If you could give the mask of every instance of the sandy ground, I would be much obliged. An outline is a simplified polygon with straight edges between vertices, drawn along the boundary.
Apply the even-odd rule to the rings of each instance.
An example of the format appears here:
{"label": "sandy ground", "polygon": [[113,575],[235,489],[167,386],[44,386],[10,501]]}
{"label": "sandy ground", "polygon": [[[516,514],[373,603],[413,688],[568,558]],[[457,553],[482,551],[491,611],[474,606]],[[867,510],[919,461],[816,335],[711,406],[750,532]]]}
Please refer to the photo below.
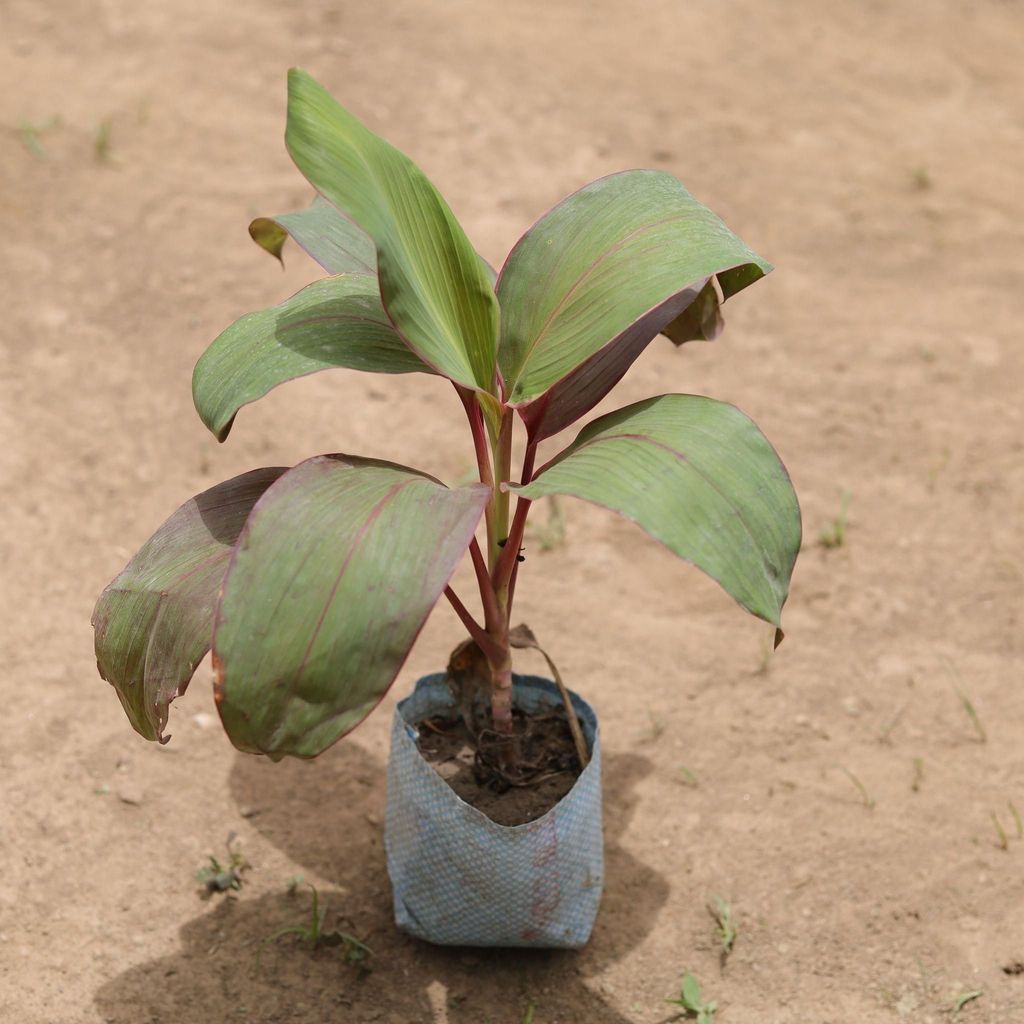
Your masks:
{"label": "sandy ground", "polygon": [[[0,1020],[29,1024],[408,1022],[646,1024],[667,1020],[684,969],[698,975],[723,1024],[869,1024],[947,1021],[958,996],[980,992],[955,1018],[971,1024],[1024,1021],[1024,920],[1024,850],[1008,802],[1024,810],[1024,421],[1022,344],[1024,8],[1017,0],[794,3],[408,2],[0,0],[0,195],[2,284],[0,615]],[[715,345],[652,345],[604,409],[674,388],[732,400],[756,419],[787,461],[804,507],[806,539],[787,612],[788,641],[766,662],[766,632],[708,582],[623,521],[581,504],[567,505],[566,543],[529,559],[519,585],[521,613],[604,718],[608,888],[591,946],[577,955],[430,949],[394,931],[381,845],[386,739],[392,701],[318,762],[272,764],[236,753],[212,720],[208,665],[172,715],[172,743],[162,750],[135,737],[93,663],[89,614],[100,589],[167,514],[189,495],[255,465],[287,465],[324,450],[379,455],[455,480],[473,465],[457,401],[440,381],[330,373],[291,385],[241,414],[229,443],[219,448],[192,412],[188,377],[203,347],[238,314],[279,301],[318,273],[297,251],[283,273],[246,238],[248,219],[301,206],[309,193],[282,148],[285,68],[302,64],[432,175],[483,252],[496,263],[538,214],[584,181],[627,166],[665,167],[678,175],[779,270],[728,305],[726,334]],[[302,919],[307,903],[285,886],[301,873],[376,951],[367,974],[330,948],[313,955],[284,939],[255,958],[265,935]],[[232,831],[253,866],[238,897],[199,901],[194,874]],[[441,666],[460,634],[453,614],[437,610],[394,690]],[[733,904],[740,938],[723,968],[705,903],[716,892]],[[847,543],[830,551],[816,543],[849,491]],[[984,739],[959,696],[973,701]]]}

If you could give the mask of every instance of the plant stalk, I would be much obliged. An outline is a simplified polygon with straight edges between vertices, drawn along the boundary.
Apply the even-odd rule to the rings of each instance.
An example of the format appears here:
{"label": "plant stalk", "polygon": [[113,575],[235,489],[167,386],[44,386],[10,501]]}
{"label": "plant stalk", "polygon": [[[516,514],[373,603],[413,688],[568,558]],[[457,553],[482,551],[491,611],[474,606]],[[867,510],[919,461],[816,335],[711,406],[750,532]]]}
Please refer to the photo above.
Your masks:
{"label": "plant stalk", "polygon": [[470,543],[470,552],[473,565],[477,578],[480,595],[485,617],[485,626],[488,633],[495,635],[500,634],[501,618],[501,612],[482,551],[475,536]]}
{"label": "plant stalk", "polygon": [[495,644],[487,630],[479,625],[451,587],[447,586],[444,592],[446,597],[472,638],[478,645],[490,662],[491,658],[501,660],[503,653],[500,648]]}
{"label": "plant stalk", "polygon": [[[530,502],[519,498],[513,523],[509,526],[510,494],[501,486],[510,482],[514,417],[513,409],[504,409],[497,437],[489,437],[475,393],[455,385],[470,423],[481,482],[492,489],[485,513],[487,536],[487,560],[474,537],[470,550],[485,616],[485,627],[481,628],[449,588],[446,594],[469,633],[486,657],[490,671],[492,726],[496,733],[513,734],[512,654],[509,639],[510,583],[516,564]],[[529,482],[537,447],[530,443],[525,452],[522,476],[523,482]],[[515,757],[511,747],[507,756]]]}
{"label": "plant stalk", "polygon": [[[512,409],[506,409],[502,417],[501,428],[492,450],[495,482],[496,488],[494,493],[495,513],[495,527],[498,532],[498,541],[505,541],[508,536],[510,497],[509,493],[503,490],[501,485],[508,482],[511,476],[513,420],[514,415]],[[493,572],[497,560],[489,564]]]}
{"label": "plant stalk", "polygon": [[[518,565],[518,557],[524,535],[526,521],[532,501],[519,496],[508,538],[497,564],[492,573],[492,578],[499,602],[505,610],[507,617],[511,612],[512,580]],[[527,447],[524,457],[521,481],[523,485],[530,483],[536,456],[536,444],[530,443]]]}
{"label": "plant stalk", "polygon": [[495,517],[497,508],[495,496],[499,491],[492,468],[490,448],[481,408],[473,392],[456,384],[455,388],[464,406],[472,434],[480,481],[491,489],[491,495],[484,513],[487,536],[488,564],[493,566],[501,549],[497,543],[503,535],[499,533]]}

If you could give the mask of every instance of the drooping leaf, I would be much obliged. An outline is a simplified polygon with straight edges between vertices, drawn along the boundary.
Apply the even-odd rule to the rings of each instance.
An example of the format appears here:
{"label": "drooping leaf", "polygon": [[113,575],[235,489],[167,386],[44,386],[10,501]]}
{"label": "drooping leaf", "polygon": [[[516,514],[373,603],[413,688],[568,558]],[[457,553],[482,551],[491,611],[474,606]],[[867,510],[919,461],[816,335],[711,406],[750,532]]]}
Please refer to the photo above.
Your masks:
{"label": "drooping leaf", "polygon": [[152,536],[102,594],[93,613],[96,658],[101,676],[113,685],[133,727],[145,738],[164,742],[169,703],[184,692],[199,662],[210,648],[213,632],[213,613],[230,552],[255,502],[285,470],[281,468],[258,469],[217,485],[187,501]]}
{"label": "drooping leaf", "polygon": [[314,757],[363,720],[390,687],[423,624],[469,544],[490,492],[482,485],[452,489],[410,469],[384,462],[333,454],[308,460],[283,476],[255,507],[239,540],[216,615],[214,658],[217,702],[225,728],[237,748],[272,756]]}
{"label": "drooping leaf", "polygon": [[588,411],[615,385],[649,341],[682,316],[693,301],[702,301],[701,325],[709,319],[707,287],[715,274],[726,299],[771,269],[671,175],[660,171],[639,170],[618,173],[592,183],[558,204],[517,242],[498,278],[497,291],[502,312],[499,358],[511,405],[517,406],[534,440],[552,435]]}
{"label": "drooping leaf", "polygon": [[663,395],[613,412],[587,425],[573,443],[538,473],[529,485],[508,488],[532,500],[554,494],[570,494],[618,512],[632,520],[676,554],[701,568],[751,613],[778,626],[801,536],[800,509],[786,470],[769,442],[750,419],[732,405],[693,395]]}
{"label": "drooping leaf", "polygon": [[[271,218],[256,218],[249,224],[249,234],[259,246],[283,263],[283,247],[289,234],[321,267],[333,274],[346,273],[360,273],[376,276],[376,246],[368,235],[322,196],[317,195],[308,209]],[[496,271],[483,257],[478,255],[483,272],[492,286],[496,279]]]}
{"label": "drooping leaf", "polygon": [[295,163],[315,188],[363,229],[375,242],[382,300],[390,318],[413,350],[425,361],[458,384],[485,392],[494,388],[499,307],[489,277],[449,207],[419,168],[341,107],[326,90],[304,72],[294,68],[289,74],[289,95],[286,143]]}
{"label": "drooping leaf", "polygon": [[376,276],[376,247],[368,235],[319,194],[306,210],[269,218],[257,218],[249,225],[249,234],[258,245],[283,263],[282,250],[288,235],[318,263],[331,274],[349,273]]}
{"label": "drooping leaf", "polygon": [[661,332],[678,347],[687,342],[696,340],[713,341],[719,336],[724,328],[724,321],[721,314],[719,300],[713,281],[709,280],[700,291],[697,296],[678,317],[666,326]]}
{"label": "drooping leaf", "polygon": [[339,367],[381,373],[435,372],[414,354],[395,331],[381,305],[376,278],[360,275],[340,275],[315,282],[275,307],[245,315],[224,331],[199,359],[193,374],[193,398],[198,414],[220,442],[226,439],[238,410],[284,382],[325,369]]}

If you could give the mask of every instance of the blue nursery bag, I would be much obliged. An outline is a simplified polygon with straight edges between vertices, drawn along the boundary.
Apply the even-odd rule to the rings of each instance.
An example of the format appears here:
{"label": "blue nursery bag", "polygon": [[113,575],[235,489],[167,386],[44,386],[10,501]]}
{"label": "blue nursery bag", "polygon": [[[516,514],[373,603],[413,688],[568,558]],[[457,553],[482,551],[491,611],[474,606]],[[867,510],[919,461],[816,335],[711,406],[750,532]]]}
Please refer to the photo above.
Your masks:
{"label": "blue nursery bag", "polygon": [[[579,948],[588,941],[597,912],[603,886],[603,855],[599,731],[596,717],[589,705],[573,693],[570,697],[591,751],[590,761],[569,792],[541,818],[516,826],[500,825],[461,799],[419,753],[415,723],[437,715],[450,716],[457,705],[443,673],[420,678],[412,695],[396,705],[388,769],[385,845],[397,926],[414,936],[441,945]],[[527,712],[563,705],[555,683],[536,676],[514,676],[514,705]]]}

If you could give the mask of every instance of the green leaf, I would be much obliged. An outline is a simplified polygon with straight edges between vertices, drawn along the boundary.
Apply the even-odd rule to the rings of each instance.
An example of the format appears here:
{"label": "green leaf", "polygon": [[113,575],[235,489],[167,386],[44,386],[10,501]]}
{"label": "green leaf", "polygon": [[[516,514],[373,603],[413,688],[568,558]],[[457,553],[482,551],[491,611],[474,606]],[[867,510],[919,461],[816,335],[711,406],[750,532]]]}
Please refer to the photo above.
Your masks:
{"label": "green leaf", "polygon": [[214,646],[215,692],[224,727],[239,750],[312,758],[360,723],[389,689],[429,613],[468,546],[491,491],[482,485],[451,489],[420,473],[385,462],[334,455],[314,457],[285,474],[255,507],[240,538],[228,572],[216,618]]}
{"label": "green leaf", "polygon": [[528,486],[509,485],[510,490],[532,500],[554,494],[574,495],[623,514],[679,555],[718,581],[729,594],[752,613],[778,627],[801,537],[799,505],[785,469],[771,445],[751,420],[733,406],[699,396],[666,395],[637,403],[588,423],[573,443],[539,472]]}
{"label": "green leaf", "polygon": [[414,163],[368,129],[344,109],[306,73],[294,68],[289,74],[289,98],[286,143],[297,166],[318,191],[354,221],[375,241],[382,302],[397,330],[417,354],[440,373],[465,387],[486,391],[494,390],[498,320],[498,305],[489,277],[444,199]]}
{"label": "green leaf", "polygon": [[434,372],[409,349],[393,328],[381,305],[376,278],[359,275],[340,275],[314,283],[275,307],[243,316],[220,335],[199,360],[193,374],[193,399],[200,417],[220,442],[226,439],[240,407],[259,398],[281,383],[318,371],[338,367],[381,373]]}
{"label": "green leaf", "polygon": [[270,218],[256,218],[249,226],[249,234],[256,243],[283,263],[282,251],[286,238],[290,235],[301,248],[331,274],[350,273],[376,276],[376,248],[369,236],[322,197],[318,195],[306,210]]}
{"label": "green leaf", "polygon": [[691,974],[685,974],[682,984],[681,998],[688,1009],[696,1012],[703,1008],[699,983],[695,977]]}
{"label": "green leaf", "polygon": [[[732,234],[717,216],[694,199],[676,178],[661,171],[635,170],[597,180],[561,202],[518,241],[499,276],[497,290],[502,312],[499,358],[511,405],[517,406],[534,441],[550,435],[578,419],[606,395],[655,336],[673,324],[676,341],[713,331],[717,321],[717,299],[711,279],[716,275],[726,299],[772,269]],[[700,302],[700,315],[683,316],[694,301]]]}
{"label": "green leaf", "polygon": [[113,685],[134,728],[145,738],[164,742],[169,703],[184,692],[197,666],[211,646],[214,610],[232,547],[255,502],[285,470],[281,468],[258,469],[217,485],[184,503],[152,536],[102,594],[93,613],[96,658],[101,676]]}

